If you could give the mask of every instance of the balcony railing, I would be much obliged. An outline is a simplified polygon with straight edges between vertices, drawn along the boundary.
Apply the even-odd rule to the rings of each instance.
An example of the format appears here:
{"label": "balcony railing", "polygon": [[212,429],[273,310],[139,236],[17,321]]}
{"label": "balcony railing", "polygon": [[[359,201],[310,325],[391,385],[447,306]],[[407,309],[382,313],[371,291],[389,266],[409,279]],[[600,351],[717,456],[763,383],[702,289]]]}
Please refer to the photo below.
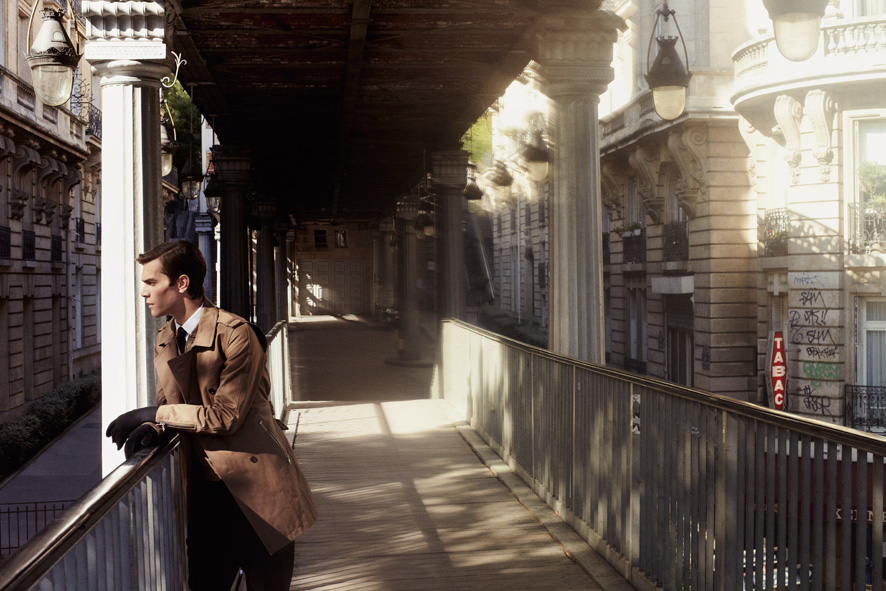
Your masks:
{"label": "balcony railing", "polygon": [[869,203],[862,204],[850,204],[850,226],[851,230],[850,241],[851,252],[858,254],[868,254],[874,252],[886,252],[886,203],[875,204]]}
{"label": "balcony railing", "polygon": [[75,239],[77,243],[85,243],[85,220],[78,216],[75,220]]}
{"label": "balcony railing", "polygon": [[624,361],[624,369],[629,372],[634,373],[645,375],[647,372],[647,362],[627,357]]}
{"label": "balcony railing", "polygon": [[632,235],[624,236],[623,241],[623,261],[626,263],[646,263],[646,229],[642,227],[637,235]]}
{"label": "balcony railing", "polygon": [[59,263],[63,262],[63,241],[61,235],[51,235],[51,244],[50,261],[53,263]]}
{"label": "balcony railing", "polygon": [[97,139],[101,140],[102,136],[102,111],[90,103],[86,108],[88,116],[86,130],[87,134],[97,138]]}
{"label": "balcony railing", "polygon": [[689,244],[688,221],[666,223],[663,228],[664,248],[664,260],[669,262],[682,261],[688,261],[689,257]]}
{"label": "balcony railing", "polygon": [[886,387],[845,384],[846,406],[846,425],[867,432],[882,434],[886,432]]}
{"label": "balcony railing", "polygon": [[22,230],[22,260],[31,261],[36,260],[36,235],[34,231],[28,230]]}
{"label": "balcony railing", "polygon": [[765,256],[787,256],[788,252],[788,214],[786,209],[770,209],[765,212],[764,225],[762,235],[762,241],[764,245],[765,252]]}

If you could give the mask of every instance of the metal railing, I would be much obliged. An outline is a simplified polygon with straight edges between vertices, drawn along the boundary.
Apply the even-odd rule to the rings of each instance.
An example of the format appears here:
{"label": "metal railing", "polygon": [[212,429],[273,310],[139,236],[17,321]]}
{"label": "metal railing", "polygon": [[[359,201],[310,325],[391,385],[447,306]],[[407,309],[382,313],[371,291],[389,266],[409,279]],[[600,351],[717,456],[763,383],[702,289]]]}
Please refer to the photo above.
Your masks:
{"label": "metal railing", "polygon": [[680,221],[667,223],[663,226],[663,238],[664,260],[669,262],[684,261],[689,261],[689,230],[688,221]]}
{"label": "metal railing", "polygon": [[884,518],[884,464],[886,439],[669,383],[579,361],[513,341],[457,321],[445,321],[441,327],[439,395],[450,401],[500,456],[583,537],[638,589],[739,591],[752,589],[857,590],[883,587]]}
{"label": "metal railing", "polygon": [[0,557],[8,556],[63,512],[73,501],[58,501],[54,502],[41,502],[9,503],[0,505]]}
{"label": "metal railing", "polygon": [[[187,588],[186,572],[184,484],[181,471],[182,449],[177,435],[163,447],[143,450],[122,464],[93,489],[62,512],[59,517],[0,563],[0,591],[35,589],[46,591],[77,589],[153,590],[164,589],[176,590]],[[281,320],[268,334],[268,365],[272,387],[271,398],[278,416],[282,416],[290,400],[290,364],[288,354],[288,324]]]}
{"label": "metal railing", "polygon": [[886,204],[878,203],[855,203],[850,205],[850,225],[851,229],[850,242],[852,253],[868,254],[875,252],[886,252]]}
{"label": "metal railing", "polygon": [[0,590],[38,589],[47,591],[69,589],[181,589],[186,588],[184,500],[179,441],[177,437],[162,449],[144,450],[117,468],[97,486],[68,508],[59,518],[28,541],[0,565]]}
{"label": "metal railing", "polygon": [[856,429],[881,434],[886,434],[886,387],[845,384],[846,404],[846,424]]}
{"label": "metal railing", "polygon": [[788,240],[789,236],[788,215],[787,209],[782,208],[765,210],[764,225],[761,239],[765,248],[765,256],[787,256],[788,252]]}
{"label": "metal railing", "polygon": [[638,234],[625,236],[623,239],[623,262],[628,263],[645,263],[647,254],[646,249],[646,229],[642,228]]}
{"label": "metal railing", "polygon": [[95,137],[101,141],[102,135],[102,111],[94,105],[90,104],[86,106],[88,116],[86,130],[87,134]]}

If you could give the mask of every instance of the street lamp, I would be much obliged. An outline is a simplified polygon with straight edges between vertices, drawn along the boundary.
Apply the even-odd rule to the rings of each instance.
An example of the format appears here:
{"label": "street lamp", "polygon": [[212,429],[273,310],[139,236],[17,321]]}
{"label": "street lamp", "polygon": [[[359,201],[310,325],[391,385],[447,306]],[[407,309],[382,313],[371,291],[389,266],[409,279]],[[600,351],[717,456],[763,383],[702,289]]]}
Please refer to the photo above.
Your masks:
{"label": "street lamp", "polygon": [[763,0],[764,6],[768,10],[770,18],[773,22],[773,27],[776,43],[779,51],[786,59],[794,61],[803,61],[811,57],[818,48],[821,20],[827,7],[828,0]]}
{"label": "street lamp", "polygon": [[544,126],[543,118],[541,114],[537,114],[530,122],[529,130],[524,134],[523,143],[521,154],[526,164],[528,176],[532,181],[539,182],[543,181],[548,176],[550,160],[550,151],[544,139],[542,130]]}
{"label": "street lamp", "polygon": [[[655,111],[664,120],[674,120],[681,116],[685,110],[687,90],[691,76],[688,67],[688,53],[674,11],[670,9],[665,1],[663,7],[656,11],[656,20],[653,26],[653,31],[658,27],[659,18],[666,23],[672,15],[679,37],[667,36],[651,36],[647,53],[647,63],[648,65],[653,40],[657,41],[658,51],[656,58],[648,68],[645,78],[652,92]],[[675,47],[678,40],[682,43],[686,61],[685,67]]]}
{"label": "street lamp", "polygon": [[163,117],[161,117],[160,128],[161,171],[161,176],[165,176],[169,174],[173,167],[173,156],[177,147],[177,135],[173,118],[168,106],[168,102],[163,97],[161,106],[165,108],[168,115],[168,121],[172,124],[173,134],[173,139],[170,139],[168,133]]}
{"label": "street lamp", "polygon": [[[30,31],[36,9],[36,0],[28,24],[27,43],[30,47],[27,59],[31,71],[36,96],[44,105],[55,106],[62,105],[70,99],[73,87],[73,74],[81,57],[64,28],[62,21],[65,12],[47,8],[41,10],[44,22],[31,46],[30,42]],[[69,1],[70,20],[74,23],[74,16]]]}

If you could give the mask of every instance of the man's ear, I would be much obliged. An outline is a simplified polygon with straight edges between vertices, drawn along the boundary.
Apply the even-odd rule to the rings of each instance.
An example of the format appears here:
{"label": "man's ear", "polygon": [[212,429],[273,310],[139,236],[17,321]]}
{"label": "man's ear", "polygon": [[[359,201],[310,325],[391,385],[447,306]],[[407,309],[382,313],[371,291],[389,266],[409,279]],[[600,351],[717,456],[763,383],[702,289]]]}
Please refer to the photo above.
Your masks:
{"label": "man's ear", "polygon": [[176,288],[179,293],[187,293],[189,286],[190,281],[188,276],[182,273],[179,277],[176,283]]}

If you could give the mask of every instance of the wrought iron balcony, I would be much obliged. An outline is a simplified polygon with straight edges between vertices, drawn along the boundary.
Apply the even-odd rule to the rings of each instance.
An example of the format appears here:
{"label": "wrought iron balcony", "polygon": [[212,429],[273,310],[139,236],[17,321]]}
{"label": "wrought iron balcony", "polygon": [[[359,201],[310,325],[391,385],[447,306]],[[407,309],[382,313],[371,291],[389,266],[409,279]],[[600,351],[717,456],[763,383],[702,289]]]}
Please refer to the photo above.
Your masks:
{"label": "wrought iron balcony", "polygon": [[85,243],[85,220],[78,216],[75,220],[75,236],[76,242],[81,243]]}
{"label": "wrought iron balcony", "polygon": [[689,244],[688,221],[666,223],[663,228],[664,248],[664,260],[669,262],[678,261],[688,261],[689,257]]}
{"label": "wrought iron balcony", "polygon": [[34,231],[28,230],[22,230],[22,259],[28,261],[36,260],[36,236]]}
{"label": "wrought iron balcony", "polygon": [[878,433],[886,433],[886,387],[845,384],[846,406],[846,424],[850,427],[867,432]]}
{"label": "wrought iron balcony", "polygon": [[788,213],[786,209],[780,209],[770,209],[765,212],[764,225],[762,236],[762,241],[765,247],[764,256],[787,256],[788,252]]}
{"label": "wrought iron balcony", "polygon": [[646,263],[646,228],[641,228],[636,235],[628,235],[623,238],[623,261],[626,263]]}
{"label": "wrought iron balcony", "polygon": [[856,254],[868,254],[874,252],[886,252],[886,203],[864,203],[862,204],[850,204],[850,247],[852,252]]}
{"label": "wrought iron balcony", "polygon": [[647,372],[647,362],[625,357],[624,366],[625,370],[631,372],[645,375]]}
{"label": "wrought iron balcony", "polygon": [[603,233],[602,238],[603,265],[611,265],[611,239],[609,233]]}
{"label": "wrought iron balcony", "polygon": [[100,140],[102,136],[102,111],[90,103],[86,108],[88,115],[86,133]]}

